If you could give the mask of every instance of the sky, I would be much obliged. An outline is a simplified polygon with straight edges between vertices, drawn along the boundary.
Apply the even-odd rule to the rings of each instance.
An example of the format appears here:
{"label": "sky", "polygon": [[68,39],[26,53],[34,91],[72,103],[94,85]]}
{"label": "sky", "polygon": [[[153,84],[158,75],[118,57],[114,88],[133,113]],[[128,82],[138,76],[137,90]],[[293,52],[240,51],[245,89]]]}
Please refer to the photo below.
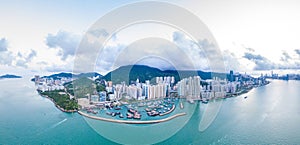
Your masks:
{"label": "sky", "polygon": [[[240,72],[283,70],[300,72],[300,45],[297,40],[300,36],[300,16],[299,1],[295,0],[199,0],[178,0],[176,1],[164,1],[186,9],[195,15],[205,24],[215,40],[209,39],[195,40],[183,31],[169,25],[148,23],[137,24],[122,28],[107,41],[103,52],[98,54],[95,70],[104,74],[118,66],[133,63],[145,64],[163,69],[169,69],[173,68],[210,70],[208,56],[215,51],[203,51],[212,45],[221,51],[224,61],[224,71],[234,70]],[[23,1],[11,0],[0,0],[1,17],[0,30],[0,75],[8,73],[22,75],[47,74],[65,71],[69,72],[73,71],[74,61],[79,45],[84,42],[84,38],[93,24],[108,13],[128,4],[141,1],[128,1],[68,0],[54,0],[50,1],[32,0]],[[146,38],[160,38],[156,47],[143,47],[143,44],[148,44],[154,40]],[[179,54],[185,54],[187,59],[174,62]],[[106,35],[105,31],[97,31],[97,34]],[[137,58],[129,62],[129,58]]]}

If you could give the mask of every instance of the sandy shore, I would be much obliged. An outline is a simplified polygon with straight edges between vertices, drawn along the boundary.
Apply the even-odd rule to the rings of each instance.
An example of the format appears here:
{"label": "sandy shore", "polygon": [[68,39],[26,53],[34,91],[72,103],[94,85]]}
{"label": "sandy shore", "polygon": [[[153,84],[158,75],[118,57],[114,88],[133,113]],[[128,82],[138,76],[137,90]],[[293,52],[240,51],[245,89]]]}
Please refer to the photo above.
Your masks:
{"label": "sandy shore", "polygon": [[174,119],[174,118],[186,115],[186,113],[179,113],[174,115],[167,118],[156,120],[139,121],[123,120],[119,120],[106,118],[95,116],[90,115],[80,111],[78,111],[79,114],[86,117],[93,119],[105,121],[110,122],[118,123],[133,124],[151,124],[164,122]]}

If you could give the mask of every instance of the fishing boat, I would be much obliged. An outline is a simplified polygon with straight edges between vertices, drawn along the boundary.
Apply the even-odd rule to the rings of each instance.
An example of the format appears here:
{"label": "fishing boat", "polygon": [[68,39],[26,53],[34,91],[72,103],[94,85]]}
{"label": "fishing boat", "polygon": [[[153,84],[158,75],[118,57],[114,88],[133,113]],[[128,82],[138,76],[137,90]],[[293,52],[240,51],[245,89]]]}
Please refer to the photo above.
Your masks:
{"label": "fishing boat", "polygon": [[126,113],[128,119],[132,119],[133,118],[133,114],[129,113]]}
{"label": "fishing boat", "polygon": [[145,112],[146,111],[148,112],[152,110],[148,108],[145,108]]}

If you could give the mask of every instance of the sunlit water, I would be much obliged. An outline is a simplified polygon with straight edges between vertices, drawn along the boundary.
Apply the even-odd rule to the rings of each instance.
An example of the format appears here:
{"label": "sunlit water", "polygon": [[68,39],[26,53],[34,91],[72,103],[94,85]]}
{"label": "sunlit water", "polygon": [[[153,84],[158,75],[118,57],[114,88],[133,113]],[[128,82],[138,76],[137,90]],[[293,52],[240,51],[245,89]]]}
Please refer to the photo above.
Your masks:
{"label": "sunlit water", "polygon": [[[243,95],[240,97],[231,98],[224,100],[218,116],[206,130],[202,132],[199,131],[199,122],[206,107],[205,103],[198,105],[193,115],[186,125],[175,134],[169,138],[159,143],[164,144],[300,144],[300,81],[273,81],[269,85],[251,90],[248,94]],[[0,144],[115,144],[115,143],[98,134],[93,128],[91,128],[84,118],[76,113],[72,114],[64,113],[57,109],[51,101],[38,95],[33,84],[27,77],[21,79],[12,79],[0,80]],[[102,123],[108,125],[102,128],[110,129],[109,123]],[[128,134],[128,132],[124,131],[119,134]],[[243,98],[247,95],[247,99]],[[157,131],[161,131],[158,127]]]}

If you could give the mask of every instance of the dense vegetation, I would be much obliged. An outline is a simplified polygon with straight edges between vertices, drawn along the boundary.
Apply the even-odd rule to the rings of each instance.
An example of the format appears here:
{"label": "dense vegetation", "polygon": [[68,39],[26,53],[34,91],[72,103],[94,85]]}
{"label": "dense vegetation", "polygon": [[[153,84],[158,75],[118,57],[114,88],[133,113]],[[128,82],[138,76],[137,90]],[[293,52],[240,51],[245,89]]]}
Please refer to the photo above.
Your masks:
{"label": "dense vegetation", "polygon": [[77,98],[83,98],[88,94],[93,94],[96,90],[96,83],[93,81],[85,77],[81,77],[83,78],[79,78],[71,82],[67,83],[64,85],[66,88],[67,92],[73,95]]}
{"label": "dense vegetation", "polygon": [[106,91],[105,85],[101,84],[97,84],[96,87],[97,92]]}
{"label": "dense vegetation", "polygon": [[67,111],[70,110],[76,110],[78,109],[78,105],[75,99],[70,99],[69,96],[62,91],[54,90],[56,91],[49,91],[41,92],[42,96],[43,95],[49,96],[48,97],[53,99],[56,103],[56,104],[62,108]]}

